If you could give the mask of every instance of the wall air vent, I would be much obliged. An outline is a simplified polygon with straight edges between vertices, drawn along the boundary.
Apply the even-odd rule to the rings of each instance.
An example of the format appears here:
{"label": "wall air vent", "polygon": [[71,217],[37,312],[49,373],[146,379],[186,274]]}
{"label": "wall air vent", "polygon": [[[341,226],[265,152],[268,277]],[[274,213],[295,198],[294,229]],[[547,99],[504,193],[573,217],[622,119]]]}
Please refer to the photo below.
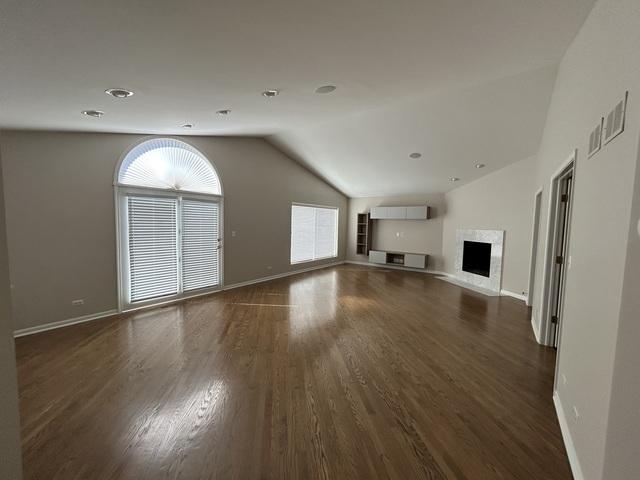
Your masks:
{"label": "wall air vent", "polygon": [[628,92],[626,92],[624,97],[606,117],[604,132],[604,144],[608,143],[612,140],[624,130],[625,117]]}
{"label": "wall air vent", "polygon": [[590,134],[589,141],[588,156],[589,158],[596,154],[601,149],[602,143],[602,133],[604,118],[603,117],[595,128]]}

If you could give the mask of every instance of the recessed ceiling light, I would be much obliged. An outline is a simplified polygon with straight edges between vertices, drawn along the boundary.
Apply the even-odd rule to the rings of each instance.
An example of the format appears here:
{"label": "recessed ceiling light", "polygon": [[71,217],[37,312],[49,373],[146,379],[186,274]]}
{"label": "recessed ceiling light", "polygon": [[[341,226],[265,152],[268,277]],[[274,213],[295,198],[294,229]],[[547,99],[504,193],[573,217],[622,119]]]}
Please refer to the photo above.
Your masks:
{"label": "recessed ceiling light", "polygon": [[104,114],[104,112],[103,111],[93,110],[85,110],[81,112],[81,113],[87,116],[98,118],[102,117]]}
{"label": "recessed ceiling light", "polygon": [[278,95],[281,92],[277,89],[270,89],[263,92],[262,95],[268,98],[272,98]]}
{"label": "recessed ceiling light", "polygon": [[413,159],[417,159],[421,157],[422,155],[422,154],[418,152],[414,152],[410,154],[409,157]]}
{"label": "recessed ceiling light", "polygon": [[135,93],[133,92],[125,89],[117,88],[112,88],[105,90],[105,93],[116,98],[123,99],[121,98],[126,98],[131,96]]}
{"label": "recessed ceiling light", "polygon": [[450,181],[452,182],[456,182],[460,180],[460,178],[456,177],[450,177]]}
{"label": "recessed ceiling light", "polygon": [[316,93],[321,94],[327,94],[332,92],[336,90],[337,87],[333,85],[327,85],[319,87],[315,90]]}
{"label": "recessed ceiling light", "polygon": [[229,109],[222,109],[224,110],[219,110],[215,113],[218,115],[225,116],[230,114],[231,112],[231,110]]}
{"label": "recessed ceiling light", "polygon": [[182,127],[180,128],[184,128],[189,129],[194,127],[194,124],[188,123],[186,123],[180,126]]}
{"label": "recessed ceiling light", "polygon": [[485,164],[481,163],[479,163],[474,166],[478,169],[484,168],[485,166]]}

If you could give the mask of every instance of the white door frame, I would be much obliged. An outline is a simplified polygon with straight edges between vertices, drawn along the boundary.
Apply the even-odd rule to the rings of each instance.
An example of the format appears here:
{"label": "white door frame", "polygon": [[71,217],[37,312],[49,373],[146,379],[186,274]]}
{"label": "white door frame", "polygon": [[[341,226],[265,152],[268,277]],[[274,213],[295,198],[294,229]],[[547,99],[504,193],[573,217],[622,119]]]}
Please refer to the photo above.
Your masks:
{"label": "white door frame", "polygon": [[[551,345],[552,339],[552,331],[553,325],[551,319],[551,291],[553,287],[553,278],[554,262],[553,255],[556,249],[556,215],[560,193],[560,179],[565,176],[567,169],[572,165],[573,173],[574,193],[575,191],[575,179],[577,168],[577,148],[561,165],[551,177],[549,192],[549,201],[547,217],[547,227],[544,260],[544,269],[542,289],[542,296],[540,306],[540,318],[539,333],[540,343],[547,345]],[[567,239],[571,238],[570,237],[571,218],[568,220]],[[559,338],[561,338],[562,322],[561,322],[557,333]]]}
{"label": "white door frame", "polygon": [[543,188],[539,188],[534,196],[533,223],[532,227],[531,250],[529,273],[529,279],[528,283],[526,305],[531,306],[533,302],[533,297],[535,285],[535,277],[537,254],[539,239],[539,232],[541,211],[541,207]]}
{"label": "white door frame", "polygon": [[[116,234],[118,310],[120,313],[137,309],[162,305],[193,297],[209,294],[223,289],[224,285],[224,197],[220,195],[213,195],[182,191],[174,191],[143,187],[132,187],[121,185],[114,185]],[[127,301],[128,294],[127,289],[129,284],[124,266],[125,257],[128,253],[124,250],[127,243],[126,233],[122,227],[124,209],[123,207],[127,196],[132,194],[142,196],[177,198],[183,198],[216,202],[219,207],[219,234],[220,238],[219,249],[219,282],[217,286],[186,292],[182,292],[174,295],[138,302],[132,304]]]}

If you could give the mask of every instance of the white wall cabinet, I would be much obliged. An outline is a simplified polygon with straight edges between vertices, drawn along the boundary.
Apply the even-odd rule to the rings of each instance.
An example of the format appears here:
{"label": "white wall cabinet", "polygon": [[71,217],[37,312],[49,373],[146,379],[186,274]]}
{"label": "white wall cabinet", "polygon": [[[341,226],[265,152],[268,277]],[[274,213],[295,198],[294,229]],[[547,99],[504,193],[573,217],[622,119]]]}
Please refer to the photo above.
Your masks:
{"label": "white wall cabinet", "polygon": [[428,218],[428,206],[411,206],[406,208],[406,219],[413,219],[420,220]]}
{"label": "white wall cabinet", "polygon": [[387,208],[389,207],[373,207],[371,208],[370,217],[372,219],[383,219],[387,218]]}
{"label": "white wall cabinet", "polygon": [[426,264],[426,255],[418,254],[404,254],[404,266],[412,268],[422,268],[422,269],[426,267],[425,262]]}
{"label": "white wall cabinet", "polygon": [[427,266],[428,255],[424,254],[414,254],[397,252],[393,252],[370,250],[369,255],[369,262],[379,264],[403,266],[405,267],[414,268],[425,269]]}
{"label": "white wall cabinet", "polygon": [[371,208],[370,217],[372,219],[385,219],[408,220],[424,220],[429,218],[429,206],[380,206]]}
{"label": "white wall cabinet", "polygon": [[382,264],[386,264],[387,262],[386,258],[387,256],[386,252],[382,251],[375,251],[371,250],[369,253],[369,262],[373,263]]}

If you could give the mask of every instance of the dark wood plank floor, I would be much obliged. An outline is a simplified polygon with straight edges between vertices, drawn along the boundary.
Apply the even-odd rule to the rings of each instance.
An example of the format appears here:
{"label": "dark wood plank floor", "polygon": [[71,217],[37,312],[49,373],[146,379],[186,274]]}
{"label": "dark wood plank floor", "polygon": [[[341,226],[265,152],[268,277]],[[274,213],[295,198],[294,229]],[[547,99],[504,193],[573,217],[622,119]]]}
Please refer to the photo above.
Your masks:
{"label": "dark wood plank floor", "polygon": [[97,321],[17,339],[25,472],[26,479],[290,479],[571,479],[551,397],[555,352],[535,344],[525,304],[514,299],[485,297],[424,274],[346,265],[211,295],[169,307]]}

